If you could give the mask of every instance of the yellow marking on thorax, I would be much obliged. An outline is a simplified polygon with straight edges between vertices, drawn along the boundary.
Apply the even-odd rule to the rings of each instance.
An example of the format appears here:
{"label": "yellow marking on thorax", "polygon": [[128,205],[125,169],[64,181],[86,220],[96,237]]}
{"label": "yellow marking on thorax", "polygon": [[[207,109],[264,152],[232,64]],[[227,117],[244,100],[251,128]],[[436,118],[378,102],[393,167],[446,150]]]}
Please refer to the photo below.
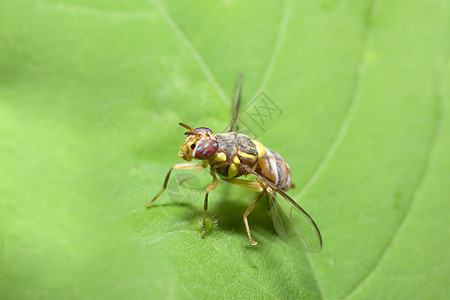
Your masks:
{"label": "yellow marking on thorax", "polygon": [[227,176],[228,178],[232,178],[236,176],[238,172],[239,166],[241,163],[241,162],[238,157],[238,156],[235,155],[233,158],[232,162],[229,167]]}
{"label": "yellow marking on thorax", "polygon": [[214,160],[216,161],[223,162],[221,161],[226,161],[227,159],[227,157],[225,153],[223,152],[217,152],[214,157]]}
{"label": "yellow marking on thorax", "polygon": [[242,151],[238,151],[238,155],[242,157],[248,158],[252,160],[254,160],[257,158],[254,155],[243,152]]}
{"label": "yellow marking on thorax", "polygon": [[258,158],[261,158],[265,153],[265,148],[263,144],[257,141],[252,139],[252,141],[256,147],[257,149],[258,154]]}
{"label": "yellow marking on thorax", "polygon": [[238,168],[236,164],[235,163],[231,163],[229,168],[228,171],[228,176],[226,177],[231,178],[232,178],[236,176],[237,174]]}

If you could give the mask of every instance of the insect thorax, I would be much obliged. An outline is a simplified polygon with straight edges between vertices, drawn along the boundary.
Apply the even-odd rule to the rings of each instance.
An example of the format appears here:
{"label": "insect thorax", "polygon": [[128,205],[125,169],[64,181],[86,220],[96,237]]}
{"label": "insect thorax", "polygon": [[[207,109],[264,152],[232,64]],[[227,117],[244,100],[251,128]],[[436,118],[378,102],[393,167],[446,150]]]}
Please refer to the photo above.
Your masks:
{"label": "insect thorax", "polygon": [[222,133],[215,135],[219,144],[218,154],[211,164],[221,176],[229,178],[237,177],[243,175],[239,164],[246,164],[252,168],[256,167],[258,159],[258,150],[253,140],[244,134],[233,132],[228,133]]}

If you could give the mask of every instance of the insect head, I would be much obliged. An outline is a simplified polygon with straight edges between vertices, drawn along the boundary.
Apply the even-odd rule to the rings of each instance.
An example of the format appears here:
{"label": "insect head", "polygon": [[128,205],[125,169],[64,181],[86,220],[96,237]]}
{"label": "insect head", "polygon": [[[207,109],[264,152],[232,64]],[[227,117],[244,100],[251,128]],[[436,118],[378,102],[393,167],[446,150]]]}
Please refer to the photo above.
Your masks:
{"label": "insect head", "polygon": [[181,146],[181,150],[178,154],[180,158],[189,161],[193,158],[203,160],[208,159],[214,156],[218,150],[219,146],[216,138],[213,133],[209,128],[203,127],[196,128],[194,129],[182,123],[178,123],[183,127],[189,130],[189,131],[185,133],[187,137],[185,141]]}

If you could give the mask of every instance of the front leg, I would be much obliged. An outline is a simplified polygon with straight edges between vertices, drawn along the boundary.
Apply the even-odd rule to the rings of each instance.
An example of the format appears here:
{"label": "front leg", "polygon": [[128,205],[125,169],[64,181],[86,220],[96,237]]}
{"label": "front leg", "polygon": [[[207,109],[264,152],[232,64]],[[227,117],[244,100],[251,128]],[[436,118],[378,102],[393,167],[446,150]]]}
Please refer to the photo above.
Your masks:
{"label": "front leg", "polygon": [[187,170],[192,169],[196,169],[200,168],[200,169],[204,168],[203,164],[201,163],[181,163],[175,165],[170,168],[165,178],[164,182],[163,187],[158,193],[152,200],[147,202],[147,207],[148,207],[163,193],[167,186],[172,170],[177,169],[183,169]]}
{"label": "front leg", "polygon": [[213,180],[211,184],[206,188],[206,193],[204,202],[203,221],[202,236],[205,236],[206,234],[206,215],[208,204],[208,197],[209,193],[217,187],[218,181],[218,180],[215,174],[215,171],[212,167],[211,170],[211,174],[213,178]]}

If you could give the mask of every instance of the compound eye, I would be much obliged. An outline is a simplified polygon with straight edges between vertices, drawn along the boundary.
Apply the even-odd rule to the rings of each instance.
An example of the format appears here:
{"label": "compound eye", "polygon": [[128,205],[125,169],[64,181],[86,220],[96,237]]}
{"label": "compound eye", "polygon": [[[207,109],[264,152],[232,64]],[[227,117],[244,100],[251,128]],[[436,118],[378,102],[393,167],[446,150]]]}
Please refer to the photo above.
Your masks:
{"label": "compound eye", "polygon": [[197,147],[193,156],[194,157],[198,159],[206,159],[210,158],[215,155],[218,149],[218,145],[217,141],[209,139],[207,140],[203,140],[199,142],[198,141]]}
{"label": "compound eye", "polygon": [[203,127],[198,127],[200,128],[196,128],[195,131],[198,132],[204,131],[209,132],[213,133],[212,132],[209,128]]}

